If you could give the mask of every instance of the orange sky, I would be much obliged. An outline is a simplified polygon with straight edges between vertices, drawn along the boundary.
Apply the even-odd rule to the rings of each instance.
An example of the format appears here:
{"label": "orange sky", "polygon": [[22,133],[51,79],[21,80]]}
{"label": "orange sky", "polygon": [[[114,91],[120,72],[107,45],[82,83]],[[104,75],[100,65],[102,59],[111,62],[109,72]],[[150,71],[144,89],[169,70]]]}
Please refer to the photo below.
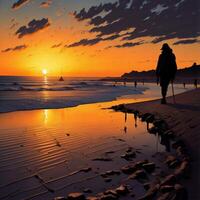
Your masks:
{"label": "orange sky", "polygon": [[[56,17],[49,17],[50,26],[33,34],[31,34],[19,39],[15,34],[16,28],[9,28],[14,23],[10,21],[14,18],[19,27],[28,23],[33,17],[33,15],[27,19],[20,16],[20,12],[25,12],[22,7],[19,10],[15,11],[7,9],[7,12],[1,14],[0,17],[7,16],[6,21],[2,20],[0,22],[3,28],[0,34],[1,41],[0,44],[0,75],[15,75],[20,76],[25,75],[36,76],[40,76],[43,69],[47,70],[49,76],[57,76],[61,75],[66,76],[74,76],[78,77],[83,76],[91,76],[95,77],[100,76],[119,76],[126,72],[134,70],[140,71],[145,70],[154,69],[156,66],[157,59],[160,53],[160,49],[163,43],[163,42],[155,44],[149,43],[153,38],[150,37],[140,38],[136,41],[146,40],[144,44],[130,48],[107,48],[107,47],[116,45],[120,42],[120,38],[112,41],[104,41],[92,46],[80,46],[72,48],[63,47],[84,38],[92,38],[96,35],[88,32],[92,27],[87,25],[87,21],[79,22],[67,11]],[[179,68],[190,66],[195,62],[200,63],[199,53],[200,49],[199,43],[193,44],[171,46],[175,54],[177,58],[177,63]],[[15,51],[1,52],[8,48],[12,48],[24,44],[28,46],[26,49]],[[177,39],[172,39],[170,40],[166,40],[170,45],[174,43]],[[62,43],[59,48],[51,48],[53,45]],[[12,14],[8,14],[8,12],[12,12]],[[48,14],[44,13],[45,17]],[[67,17],[68,21],[65,20]]]}

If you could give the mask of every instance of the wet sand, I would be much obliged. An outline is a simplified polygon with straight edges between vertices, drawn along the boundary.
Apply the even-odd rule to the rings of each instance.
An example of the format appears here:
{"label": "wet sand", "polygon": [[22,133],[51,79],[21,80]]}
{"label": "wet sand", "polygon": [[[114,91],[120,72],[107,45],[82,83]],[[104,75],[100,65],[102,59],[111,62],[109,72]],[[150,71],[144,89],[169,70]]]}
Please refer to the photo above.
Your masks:
{"label": "wet sand", "polygon": [[169,128],[173,130],[176,135],[177,136],[182,139],[187,146],[191,155],[192,161],[191,179],[188,184],[190,199],[200,199],[200,193],[199,189],[200,181],[200,147],[199,149],[200,141],[200,88],[192,91],[186,92],[182,94],[176,95],[175,99],[176,103],[175,104],[172,97],[167,98],[168,105],[161,105],[159,100],[155,100],[147,102],[142,103],[128,104],[126,106],[127,109],[138,110],[142,113],[151,113],[165,120],[169,126]]}
{"label": "wet sand", "polygon": [[[168,154],[173,154],[173,152],[166,152],[166,146],[162,144],[159,135],[149,134],[146,123],[143,123],[132,114],[126,114],[107,109],[103,109],[122,102],[131,102],[124,99],[113,102],[92,104],[79,106],[75,108],[71,108],[54,110],[46,110],[24,111],[1,114],[0,117],[1,125],[0,130],[1,134],[0,143],[0,199],[11,200],[31,199],[36,200],[53,200],[55,197],[62,196],[66,197],[69,193],[76,192],[81,192],[86,196],[97,196],[102,197],[103,193],[109,189],[114,189],[122,185],[128,187],[128,195],[120,195],[120,199],[141,198],[145,193],[144,184],[158,179],[162,173],[167,174],[169,170],[163,162]],[[137,174],[129,173],[129,167],[134,165],[141,161],[145,162],[137,164]],[[143,164],[150,164],[150,170],[143,168]]]}

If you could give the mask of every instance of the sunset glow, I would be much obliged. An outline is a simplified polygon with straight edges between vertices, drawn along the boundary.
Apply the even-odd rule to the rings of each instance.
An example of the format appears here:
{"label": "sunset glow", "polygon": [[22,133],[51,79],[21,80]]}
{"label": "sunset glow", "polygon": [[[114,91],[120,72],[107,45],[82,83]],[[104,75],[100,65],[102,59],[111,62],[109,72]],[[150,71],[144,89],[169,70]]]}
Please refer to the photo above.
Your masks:
{"label": "sunset glow", "polygon": [[[0,44],[0,75],[21,75],[40,76],[44,65],[48,72],[48,76],[87,76],[119,76],[126,72],[134,70],[140,71],[145,70],[155,69],[160,48],[164,42],[168,42],[176,54],[178,66],[180,68],[191,66],[195,62],[199,63],[200,59],[197,53],[200,51],[199,44],[200,35],[191,28],[196,25],[195,14],[186,27],[178,22],[183,21],[180,18],[179,21],[173,20],[177,24],[173,24],[166,31],[162,26],[167,23],[157,21],[155,20],[164,20],[170,9],[162,5],[167,5],[166,1],[161,1],[158,7],[153,3],[147,7],[140,0],[141,6],[137,8],[141,14],[131,16],[130,21],[125,22],[120,22],[116,15],[114,7],[120,6],[120,3],[114,4],[118,0],[95,0],[91,2],[83,0],[80,5],[76,2],[60,0],[59,3],[50,1],[42,6],[36,1],[26,1],[22,4],[16,4],[12,10],[12,1],[4,0],[0,2],[0,20],[1,30],[0,37],[4,38]],[[100,3],[105,4],[110,3],[110,11],[104,13],[100,11],[99,15],[95,14],[90,18],[87,14],[93,7],[100,8]],[[182,15],[181,5],[187,7],[187,0],[182,3],[173,2],[172,6],[177,16]],[[126,8],[132,9],[129,4],[125,6],[121,2],[122,19],[126,20],[126,11],[129,14]],[[95,22],[91,19],[97,19],[98,15],[102,17],[102,21]],[[156,28],[152,27],[154,23],[153,18],[157,23],[162,23]],[[189,13],[195,13],[195,5],[190,8]],[[111,21],[104,22],[103,14],[108,17]],[[113,22],[120,24],[116,28],[112,27]],[[145,19],[139,19],[143,15],[150,15],[143,18]],[[142,26],[144,30],[138,31],[140,26]],[[185,29],[185,34],[181,34],[183,29]],[[23,32],[21,27],[26,27]],[[134,23],[131,19],[137,19]],[[187,20],[188,16],[183,16]],[[141,25],[137,24],[141,20]],[[177,26],[177,30],[172,29]],[[133,39],[128,39],[130,35]],[[84,11],[80,12],[84,7]],[[167,35],[168,31],[171,34]],[[29,26],[30,23],[33,27]]]}

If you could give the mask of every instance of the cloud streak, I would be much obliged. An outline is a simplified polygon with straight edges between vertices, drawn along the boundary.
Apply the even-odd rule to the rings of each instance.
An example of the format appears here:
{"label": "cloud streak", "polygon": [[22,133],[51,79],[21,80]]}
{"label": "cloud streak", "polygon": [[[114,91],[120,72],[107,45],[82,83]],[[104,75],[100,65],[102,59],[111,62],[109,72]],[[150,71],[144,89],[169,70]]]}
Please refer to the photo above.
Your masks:
{"label": "cloud streak", "polygon": [[25,45],[19,45],[15,47],[11,48],[8,48],[1,51],[3,53],[5,53],[13,51],[20,51],[26,49],[28,46],[24,44]]}
{"label": "cloud streak", "polygon": [[12,6],[12,9],[17,9],[21,7],[30,1],[31,0],[20,0],[16,1]]}
{"label": "cloud streak", "polygon": [[37,20],[33,19],[33,20],[29,22],[27,26],[23,26],[18,29],[15,34],[19,37],[17,38],[21,38],[27,35],[33,34],[39,31],[48,27],[49,25],[50,27],[50,23],[48,19],[49,18],[44,18],[40,20]]}
{"label": "cloud streak", "polygon": [[72,48],[72,47],[85,46],[92,46],[98,44],[100,42],[105,41],[109,41],[114,40],[118,38],[122,37],[122,35],[116,34],[109,36],[104,38],[98,37],[91,39],[83,39],[78,42],[73,43],[69,45],[65,45],[65,47]]}
{"label": "cloud streak", "polygon": [[128,42],[121,45],[117,45],[113,47],[120,48],[128,48],[141,45],[145,43],[142,42]]}
{"label": "cloud streak", "polygon": [[188,39],[186,40],[180,40],[176,42],[173,43],[173,45],[187,44],[199,43],[200,41],[196,39]]}
{"label": "cloud streak", "polygon": [[83,39],[78,42],[73,43],[69,45],[64,46],[68,48],[69,48],[81,46],[92,46],[100,42],[101,41],[103,40],[100,38],[95,38],[93,39]]}
{"label": "cloud streak", "polygon": [[58,48],[62,46],[62,43],[57,44],[53,45],[52,44],[51,48]]}
{"label": "cloud streak", "polygon": [[52,0],[46,0],[48,1],[44,1],[40,3],[40,7],[44,8],[48,8],[52,3]]}

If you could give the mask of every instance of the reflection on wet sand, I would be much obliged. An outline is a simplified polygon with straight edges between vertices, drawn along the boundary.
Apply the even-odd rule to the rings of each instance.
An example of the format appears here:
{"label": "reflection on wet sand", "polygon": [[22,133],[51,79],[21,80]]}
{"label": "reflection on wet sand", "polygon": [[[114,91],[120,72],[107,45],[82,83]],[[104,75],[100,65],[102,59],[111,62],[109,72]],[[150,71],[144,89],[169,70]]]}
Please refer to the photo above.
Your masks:
{"label": "reflection on wet sand", "polygon": [[[74,108],[61,109],[55,110],[46,110],[26,111],[3,114],[0,115],[0,120],[2,124],[1,129],[0,149],[1,153],[0,160],[0,174],[2,178],[0,182],[0,198],[7,196],[10,200],[27,199],[52,199],[56,196],[65,195],[69,192],[74,191],[83,191],[84,188],[90,188],[94,194],[102,191],[112,185],[117,186],[121,180],[126,177],[122,174],[102,178],[101,174],[114,169],[118,170],[122,167],[127,164],[127,160],[136,161],[150,159],[156,163],[156,159],[150,157],[160,152],[165,151],[166,142],[159,137],[149,134],[145,123],[141,122],[136,115],[118,112],[102,108],[110,107],[111,103],[105,103],[85,105]],[[138,182],[134,182],[135,187],[139,189],[137,196],[143,195],[144,191]]]}

